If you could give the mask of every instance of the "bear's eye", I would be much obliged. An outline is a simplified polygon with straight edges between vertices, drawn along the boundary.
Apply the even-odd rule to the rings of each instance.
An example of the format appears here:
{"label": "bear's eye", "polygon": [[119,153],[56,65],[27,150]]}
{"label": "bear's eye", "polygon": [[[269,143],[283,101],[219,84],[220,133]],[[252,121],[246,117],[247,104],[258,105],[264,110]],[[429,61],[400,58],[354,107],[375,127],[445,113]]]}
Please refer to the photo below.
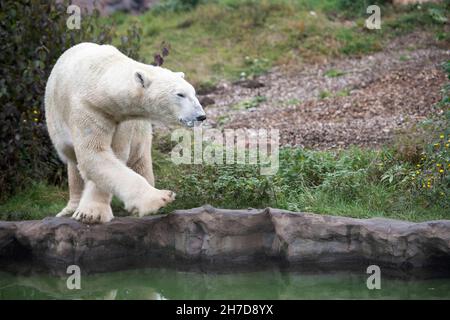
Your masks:
{"label": "bear's eye", "polygon": [[185,98],[185,95],[181,93],[179,93],[176,95],[182,98]]}

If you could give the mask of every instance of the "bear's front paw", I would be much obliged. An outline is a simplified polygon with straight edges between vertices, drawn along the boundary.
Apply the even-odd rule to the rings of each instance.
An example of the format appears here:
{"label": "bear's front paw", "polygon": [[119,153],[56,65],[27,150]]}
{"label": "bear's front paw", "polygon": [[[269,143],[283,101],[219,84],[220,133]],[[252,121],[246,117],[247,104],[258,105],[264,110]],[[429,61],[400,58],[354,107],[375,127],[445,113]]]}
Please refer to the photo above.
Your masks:
{"label": "bear's front paw", "polygon": [[69,201],[69,202],[66,207],[57,214],[56,217],[65,217],[73,214],[76,210],[79,204],[80,203],[76,202]]}
{"label": "bear's front paw", "polygon": [[175,200],[176,195],[173,191],[165,190],[155,190],[145,194],[145,195],[138,199],[130,202],[125,205],[125,209],[132,213],[141,217],[151,214],[155,213],[161,208],[165,206]]}
{"label": "bear's front paw", "polygon": [[90,224],[99,223],[105,223],[111,221],[114,217],[111,208],[109,204],[91,202],[93,203],[82,205],[80,205],[75,212],[72,217],[78,221]]}

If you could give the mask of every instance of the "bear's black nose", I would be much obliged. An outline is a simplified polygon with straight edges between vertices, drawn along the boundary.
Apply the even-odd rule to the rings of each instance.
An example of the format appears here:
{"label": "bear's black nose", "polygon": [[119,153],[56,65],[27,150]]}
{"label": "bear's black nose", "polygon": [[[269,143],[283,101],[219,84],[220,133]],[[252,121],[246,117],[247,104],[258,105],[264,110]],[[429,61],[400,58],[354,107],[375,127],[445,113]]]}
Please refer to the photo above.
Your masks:
{"label": "bear's black nose", "polygon": [[203,121],[207,118],[206,117],[205,115],[200,115],[202,116],[199,116],[195,119],[198,121]]}

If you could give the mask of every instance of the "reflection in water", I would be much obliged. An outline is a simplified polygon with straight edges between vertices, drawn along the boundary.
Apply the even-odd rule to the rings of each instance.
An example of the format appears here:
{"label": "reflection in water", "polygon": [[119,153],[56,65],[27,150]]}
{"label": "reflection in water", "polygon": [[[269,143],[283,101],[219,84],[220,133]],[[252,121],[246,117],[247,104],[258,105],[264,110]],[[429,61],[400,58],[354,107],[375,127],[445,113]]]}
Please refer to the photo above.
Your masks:
{"label": "reflection in water", "polygon": [[16,275],[0,272],[0,299],[450,299],[450,279],[419,280],[405,281],[382,278],[381,290],[368,290],[366,286],[367,275],[363,273],[359,274],[342,273],[338,274],[306,274],[273,270],[253,272],[223,273],[205,273],[187,272],[159,268],[157,269],[144,269],[81,276],[81,290],[69,290],[66,286],[67,277],[57,277],[43,274],[27,276]]}

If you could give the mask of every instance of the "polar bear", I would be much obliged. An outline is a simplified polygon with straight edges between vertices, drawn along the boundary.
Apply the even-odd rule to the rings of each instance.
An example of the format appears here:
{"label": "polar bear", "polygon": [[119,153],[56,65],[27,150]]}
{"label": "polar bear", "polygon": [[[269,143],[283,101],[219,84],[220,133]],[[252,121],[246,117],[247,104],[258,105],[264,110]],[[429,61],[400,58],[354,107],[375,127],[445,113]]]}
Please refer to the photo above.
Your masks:
{"label": "polar bear", "polygon": [[56,216],[71,216],[77,220],[87,223],[105,223],[113,218],[110,202],[113,194],[122,200],[127,211],[140,216],[153,213],[175,199],[175,193],[168,190],[159,190],[155,188],[151,157],[152,123],[159,122],[168,125],[180,123],[190,127],[196,122],[206,120],[206,115],[196,96],[194,88],[184,78],[184,74],[171,71],[167,69],[137,62],[123,54],[113,46],[90,43],[80,43],[64,52],[53,67],[46,86],[45,97],[45,108],[48,131],[55,148],[62,161],[67,163],[70,199],[66,207]]}

